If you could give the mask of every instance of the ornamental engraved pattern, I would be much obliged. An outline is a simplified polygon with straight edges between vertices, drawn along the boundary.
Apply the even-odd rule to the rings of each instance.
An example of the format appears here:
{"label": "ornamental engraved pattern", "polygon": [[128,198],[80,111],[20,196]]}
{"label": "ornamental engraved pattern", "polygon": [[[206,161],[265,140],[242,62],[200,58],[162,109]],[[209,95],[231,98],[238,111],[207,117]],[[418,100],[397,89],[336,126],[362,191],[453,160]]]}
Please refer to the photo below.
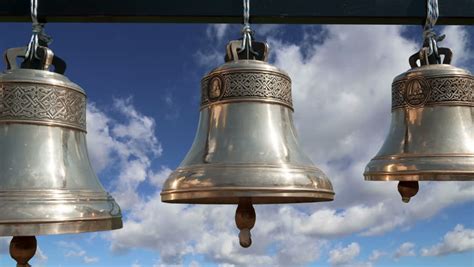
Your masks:
{"label": "ornamental engraved pattern", "polygon": [[[226,100],[230,100],[234,98],[250,98],[276,100],[292,107],[291,85],[291,81],[283,76],[269,73],[255,72],[237,72],[235,73],[224,73],[219,76],[223,78],[223,89],[224,91],[218,101]],[[203,106],[213,102],[214,101],[209,99],[209,81],[215,76],[211,76],[201,81],[201,105]]]}
{"label": "ornamental engraved pattern", "polygon": [[74,90],[50,85],[34,85],[27,83],[5,83],[0,89],[0,122],[3,120],[18,120],[34,122],[46,121],[50,123],[64,125],[64,124],[84,130],[86,129],[86,96]]}
{"label": "ornamental engraved pattern", "polygon": [[[440,105],[461,105],[474,106],[474,79],[469,77],[439,77],[429,78],[429,77],[425,79],[430,91],[424,104],[419,106]],[[413,81],[412,79],[406,79],[408,80],[398,81],[392,84],[392,109],[395,109],[405,107],[412,106],[407,98],[407,84]]]}

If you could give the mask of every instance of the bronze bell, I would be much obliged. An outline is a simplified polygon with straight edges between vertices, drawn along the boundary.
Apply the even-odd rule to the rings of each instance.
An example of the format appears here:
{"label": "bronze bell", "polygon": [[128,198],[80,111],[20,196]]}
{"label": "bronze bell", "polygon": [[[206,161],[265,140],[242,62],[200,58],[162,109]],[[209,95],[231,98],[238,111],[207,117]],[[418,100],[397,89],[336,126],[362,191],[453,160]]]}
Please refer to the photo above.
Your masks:
{"label": "bronze bell", "polygon": [[295,203],[333,200],[334,194],[331,183],[325,174],[312,163],[299,146],[292,117],[293,109],[291,93],[291,79],[286,73],[267,62],[268,48],[267,43],[253,42],[259,56],[248,60],[238,51],[242,41],[231,41],[227,47],[226,63],[215,69],[203,77],[201,84],[202,92],[199,124],[193,145],[183,161],[164,183],[161,196],[163,202],[201,204],[238,204],[236,223],[241,232],[239,236],[241,245],[247,247],[251,245],[250,230],[255,222],[255,212],[251,204]]}
{"label": "bronze bell", "polygon": [[[16,63],[17,57],[25,57],[26,48],[8,49],[5,55],[7,69],[0,76],[0,236],[16,236],[11,245],[12,255],[22,255],[19,249],[30,243],[28,252],[35,252],[32,248],[35,243],[31,236],[109,230],[121,228],[122,224],[120,208],[111,196],[105,192],[91,166],[88,155],[86,143],[86,96],[83,89],[63,75],[66,63],[53,54],[51,50],[45,47],[39,47],[35,66],[30,65],[26,68],[18,68]],[[54,72],[49,70],[50,66],[54,66]]]}
{"label": "bronze bell", "polygon": [[[452,56],[451,50],[444,48],[439,48],[439,53],[445,56],[442,64],[431,64],[428,58],[423,57],[422,51],[410,57],[411,69],[395,78],[392,84],[392,120],[388,136],[379,152],[366,167],[364,175],[366,180],[389,181],[400,181],[398,188],[405,203],[418,192],[418,181],[430,180],[435,181],[474,181],[474,77],[466,70],[454,67],[450,63]],[[419,59],[421,64],[417,64]]]}

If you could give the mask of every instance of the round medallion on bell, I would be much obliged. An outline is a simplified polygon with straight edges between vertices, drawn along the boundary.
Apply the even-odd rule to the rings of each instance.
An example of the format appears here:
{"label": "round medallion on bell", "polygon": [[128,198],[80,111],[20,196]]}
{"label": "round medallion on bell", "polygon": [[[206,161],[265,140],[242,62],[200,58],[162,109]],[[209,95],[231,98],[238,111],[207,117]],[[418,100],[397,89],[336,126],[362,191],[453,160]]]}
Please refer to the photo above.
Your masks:
{"label": "round medallion on bell", "polygon": [[291,91],[291,79],[286,73],[267,62],[268,47],[266,43],[252,42],[257,56],[250,59],[244,55],[246,51],[241,51],[242,41],[231,41],[227,47],[226,63],[204,76],[201,82],[201,103],[199,124],[194,142],[190,150],[178,168],[165,181],[161,195],[163,202],[201,204],[238,204],[236,223],[241,232],[239,236],[241,245],[247,247],[251,245],[250,230],[254,225],[256,218],[252,204],[298,203],[334,200],[334,193],[331,183],[325,174],[312,163],[302,150],[298,142],[292,116],[293,110]]}

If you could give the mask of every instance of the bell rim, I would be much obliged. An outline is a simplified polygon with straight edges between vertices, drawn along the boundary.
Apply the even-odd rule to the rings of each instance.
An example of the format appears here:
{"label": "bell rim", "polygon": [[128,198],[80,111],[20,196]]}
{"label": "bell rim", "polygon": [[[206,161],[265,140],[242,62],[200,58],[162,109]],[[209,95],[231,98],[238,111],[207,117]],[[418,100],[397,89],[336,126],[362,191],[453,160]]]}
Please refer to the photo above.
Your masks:
{"label": "bell rim", "polygon": [[[196,164],[180,167],[170,174],[164,185],[161,194],[162,202],[201,204],[238,204],[240,198],[253,198],[253,204],[297,203],[325,201],[332,201],[335,194],[331,183],[327,176],[317,166],[290,164],[282,169],[282,165],[265,163],[214,163],[212,164]],[[254,176],[254,181],[259,181],[259,185],[246,182],[238,184],[229,184],[223,181],[222,177],[231,177],[235,180],[234,171],[244,176],[250,175]],[[213,184],[199,184],[198,181],[206,181],[212,177]],[[192,184],[184,184],[184,180],[192,180]],[[277,176],[286,177],[281,180],[274,180]],[[201,175],[195,176],[198,172]]]}
{"label": "bell rim", "polygon": [[166,203],[197,204],[239,204],[241,198],[251,198],[253,204],[273,204],[296,203],[303,203],[318,202],[333,201],[335,194],[333,190],[315,189],[289,188],[272,188],[240,187],[213,187],[202,189],[191,189],[169,190],[161,192],[161,201]]}
{"label": "bell rim", "polygon": [[364,179],[367,181],[462,181],[474,181],[474,172],[458,172],[448,171],[450,172],[442,171],[426,171],[424,172],[400,172],[394,173],[382,172],[378,172],[364,173]]}
{"label": "bell rim", "polygon": [[0,190],[0,203],[3,203],[0,209],[0,236],[40,235],[61,234],[102,231],[118,229],[122,227],[122,217],[120,208],[111,195],[105,191],[83,190],[72,190],[42,189],[19,190]]}
{"label": "bell rim", "polygon": [[[468,153],[454,153],[444,154],[441,153],[437,154],[405,154],[383,155],[377,156],[372,159],[367,166],[364,175],[365,180],[372,181],[474,181],[474,154]],[[389,165],[392,169],[395,164],[400,169],[388,170]],[[455,160],[457,165],[453,166],[452,161]],[[407,169],[408,165],[412,169]],[[413,167],[419,168],[414,170]]]}
{"label": "bell rim", "polygon": [[460,157],[473,158],[474,160],[474,154],[470,153],[433,153],[429,154],[425,153],[410,154],[406,153],[407,154],[401,154],[383,155],[377,156],[372,159],[372,161],[381,160],[401,159],[418,158],[439,158]]}
{"label": "bell rim", "polygon": [[119,229],[123,228],[122,216],[118,217],[113,217],[105,219],[88,219],[66,220],[68,221],[60,220],[54,221],[26,222],[4,223],[0,223],[0,236],[29,236],[46,235],[69,234],[73,234],[89,232],[107,231]]}

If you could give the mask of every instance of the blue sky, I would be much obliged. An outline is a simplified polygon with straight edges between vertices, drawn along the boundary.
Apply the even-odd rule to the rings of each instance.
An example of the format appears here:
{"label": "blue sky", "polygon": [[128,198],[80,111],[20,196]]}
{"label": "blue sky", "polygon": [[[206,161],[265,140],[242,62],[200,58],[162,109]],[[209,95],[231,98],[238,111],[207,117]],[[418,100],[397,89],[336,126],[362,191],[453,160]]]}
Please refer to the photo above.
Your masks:
{"label": "blue sky", "polygon": [[[110,232],[38,237],[40,250],[32,262],[36,266],[157,266],[164,265],[221,266],[234,265],[334,266],[474,266],[474,184],[467,182],[422,183],[419,194],[407,205],[400,202],[395,183],[365,182],[362,176],[364,166],[379,149],[388,129],[390,108],[390,83],[394,76],[408,69],[408,57],[419,48],[421,27],[389,26],[353,26],[255,25],[256,38],[270,42],[272,63],[287,71],[293,79],[294,116],[302,146],[315,163],[330,176],[336,191],[336,200],[332,203],[262,206],[257,207],[257,223],[253,231],[253,246],[247,250],[239,247],[233,217],[235,206],[195,206],[162,204],[159,200],[160,187],[169,172],[177,167],[191,145],[198,122],[200,79],[206,73],[223,62],[225,43],[239,37],[240,25],[168,24],[48,24],[46,30],[54,39],[52,49],[68,63],[67,76],[85,89],[88,95],[88,143],[92,163],[104,185],[123,208],[125,229]],[[472,52],[473,27],[438,28],[448,35],[441,45],[454,49],[455,64],[474,71]],[[0,49],[27,45],[30,37],[30,25],[1,23]],[[7,253],[8,238],[0,239],[0,265],[13,265]]]}

